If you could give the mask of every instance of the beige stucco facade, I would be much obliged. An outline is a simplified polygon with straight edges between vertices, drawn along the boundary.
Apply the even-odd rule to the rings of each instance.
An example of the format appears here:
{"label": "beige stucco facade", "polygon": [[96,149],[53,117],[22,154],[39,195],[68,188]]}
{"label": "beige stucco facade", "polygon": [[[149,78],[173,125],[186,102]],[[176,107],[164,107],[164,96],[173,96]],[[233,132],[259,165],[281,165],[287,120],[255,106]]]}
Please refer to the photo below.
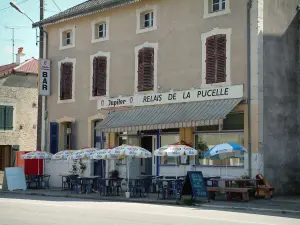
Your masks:
{"label": "beige stucco facade", "polygon": [[[247,87],[247,34],[246,25],[247,0],[239,0],[230,5],[230,13],[228,14],[204,19],[204,0],[191,0],[187,1],[175,0],[146,0],[134,4],[55,24],[45,26],[49,36],[49,58],[51,62],[52,75],[51,80],[51,94],[48,98],[48,122],[56,121],[65,117],[74,118],[76,122],[76,132],[81,134],[76,136],[76,147],[91,146],[93,142],[93,131],[91,123],[94,119],[102,119],[107,115],[107,111],[97,110],[97,100],[90,100],[90,56],[101,52],[110,53],[109,92],[110,97],[133,95],[135,90],[135,48],[146,43],[157,44],[157,90],[162,93],[171,90],[188,89],[192,87],[199,88],[203,85],[202,79],[203,47],[201,37],[206,34],[213,33],[219,29],[229,31],[230,45],[228,50],[229,57],[227,58],[230,70],[230,79],[226,85],[244,84],[244,95],[246,99]],[[75,91],[75,102],[58,104],[58,70],[58,62],[67,59],[76,59],[76,63],[74,83]],[[139,8],[156,6],[156,30],[138,34],[136,30],[137,18],[136,13]],[[92,43],[92,22],[102,18],[109,19],[109,39],[101,42]],[[71,48],[60,50],[60,30],[69,27],[75,30],[75,46]],[[245,122],[247,114],[247,107],[244,106],[245,112]],[[252,145],[253,151],[257,151],[257,146]],[[247,133],[245,132],[245,144],[246,140]],[[244,129],[247,130],[247,122]],[[256,142],[257,138],[251,142]]]}

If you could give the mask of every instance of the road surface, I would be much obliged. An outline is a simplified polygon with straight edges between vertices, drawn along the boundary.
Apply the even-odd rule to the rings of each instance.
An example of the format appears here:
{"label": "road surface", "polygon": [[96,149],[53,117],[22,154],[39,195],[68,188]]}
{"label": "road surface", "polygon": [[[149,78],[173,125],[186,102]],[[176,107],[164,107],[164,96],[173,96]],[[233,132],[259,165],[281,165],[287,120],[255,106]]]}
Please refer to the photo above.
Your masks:
{"label": "road surface", "polygon": [[234,212],[195,208],[146,204],[99,201],[93,201],[68,198],[41,197],[35,196],[0,194],[0,225],[75,225],[164,225],[256,225],[300,225],[300,214],[298,218],[291,215],[262,215],[251,213],[241,212]]}

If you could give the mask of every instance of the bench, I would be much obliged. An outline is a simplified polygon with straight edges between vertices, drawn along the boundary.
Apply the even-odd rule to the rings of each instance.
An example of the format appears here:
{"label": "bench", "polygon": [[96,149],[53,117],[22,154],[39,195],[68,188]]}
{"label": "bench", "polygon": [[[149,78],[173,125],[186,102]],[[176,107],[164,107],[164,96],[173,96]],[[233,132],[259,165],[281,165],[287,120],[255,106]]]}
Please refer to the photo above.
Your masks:
{"label": "bench", "polygon": [[231,197],[231,193],[241,193],[242,195],[242,200],[244,201],[248,201],[250,200],[249,195],[249,191],[253,189],[251,188],[243,188],[225,187],[207,187],[207,190],[209,194],[209,198],[211,199],[215,199],[215,193],[218,192],[222,192],[227,194],[227,199],[230,199]]}

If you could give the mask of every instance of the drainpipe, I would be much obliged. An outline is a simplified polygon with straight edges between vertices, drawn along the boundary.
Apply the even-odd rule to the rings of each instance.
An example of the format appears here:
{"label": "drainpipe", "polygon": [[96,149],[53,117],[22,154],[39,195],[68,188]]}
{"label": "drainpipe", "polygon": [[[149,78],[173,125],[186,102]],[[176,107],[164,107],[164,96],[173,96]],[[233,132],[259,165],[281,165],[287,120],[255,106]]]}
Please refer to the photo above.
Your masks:
{"label": "drainpipe", "polygon": [[251,179],[252,175],[252,152],[251,145],[252,141],[251,134],[251,125],[252,127],[251,120],[251,25],[250,27],[251,16],[250,16],[252,5],[252,0],[248,0],[247,9],[247,62],[247,90],[248,102],[247,100],[248,106],[248,154],[248,175]]}

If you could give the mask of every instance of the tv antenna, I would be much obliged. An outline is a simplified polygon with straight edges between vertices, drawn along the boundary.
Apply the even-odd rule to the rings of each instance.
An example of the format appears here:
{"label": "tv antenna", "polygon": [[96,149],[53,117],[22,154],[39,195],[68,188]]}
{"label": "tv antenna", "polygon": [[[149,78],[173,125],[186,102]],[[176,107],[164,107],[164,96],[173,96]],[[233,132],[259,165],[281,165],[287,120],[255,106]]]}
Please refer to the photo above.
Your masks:
{"label": "tv antenna", "polygon": [[15,61],[14,59],[15,49],[15,40],[16,42],[15,37],[15,29],[20,29],[20,27],[15,27],[5,26],[6,29],[11,29],[12,31],[12,40],[11,38],[12,44],[12,63],[16,62]]}

